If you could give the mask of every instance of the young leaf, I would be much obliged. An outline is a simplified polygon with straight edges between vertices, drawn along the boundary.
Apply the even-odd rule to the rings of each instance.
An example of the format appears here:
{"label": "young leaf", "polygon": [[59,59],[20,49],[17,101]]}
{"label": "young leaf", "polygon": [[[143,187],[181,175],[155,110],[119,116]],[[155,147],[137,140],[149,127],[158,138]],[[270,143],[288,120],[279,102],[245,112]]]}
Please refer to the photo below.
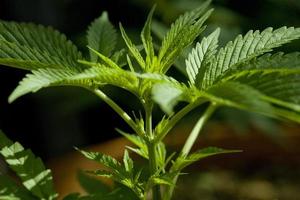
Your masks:
{"label": "young leaf", "polygon": [[221,48],[217,55],[215,63],[206,71],[205,77],[206,85],[210,86],[217,81],[224,72],[233,67],[249,61],[254,58],[267,52],[272,51],[272,49],[281,45],[287,43],[300,37],[300,28],[287,27],[283,27],[273,31],[273,28],[268,28],[261,32],[257,31],[249,31],[243,38],[240,34],[233,42],[229,42],[224,48]]}
{"label": "young leaf", "polygon": [[133,160],[131,159],[127,150],[125,150],[124,153],[123,160],[124,166],[126,171],[132,174],[133,174],[133,170],[134,168],[133,164]]}
{"label": "young leaf", "polygon": [[169,185],[174,185],[173,183],[173,179],[175,176],[175,174],[173,173],[167,173],[157,176],[155,176],[151,177],[149,181],[150,181],[152,185],[166,185],[171,186]]}
{"label": "young leaf", "polygon": [[207,1],[202,4],[202,6],[191,11],[186,13],[178,18],[171,26],[171,28],[164,38],[162,42],[161,48],[159,52],[158,59],[160,63],[159,69],[156,70],[163,73],[168,71],[169,68],[184,48],[191,44],[195,39],[204,29],[202,26],[203,24],[209,16],[211,14],[212,10],[205,12],[211,1]]}
{"label": "young leaf", "polygon": [[[109,67],[117,69],[120,68],[115,62],[108,57],[102,54],[96,50],[91,47],[88,46],[89,49],[91,54],[94,54],[99,57],[104,64],[105,65]],[[94,65],[98,64],[96,62],[98,61],[93,62],[96,64]]]}
{"label": "young leaf", "polygon": [[139,147],[145,149],[147,148],[147,146],[145,142],[140,136],[133,134],[129,134],[124,132],[119,129],[117,129],[118,132],[127,139],[134,144]]}
{"label": "young leaf", "polygon": [[[46,66],[65,67],[74,69],[75,70],[82,68],[76,61],[82,57],[76,46],[71,42],[62,34],[55,30],[49,27],[45,27],[38,25],[23,23],[8,22],[0,21],[0,42],[1,46],[0,51],[0,63],[2,64],[29,70],[40,68]],[[38,63],[42,63],[42,65],[38,67]]]}
{"label": "young leaf", "polygon": [[[137,183],[135,179],[134,180],[132,174],[125,172],[117,171],[119,172],[111,172],[103,170],[98,170],[90,172],[91,173],[98,176],[110,178],[116,182],[121,184],[131,189],[141,200],[144,199],[143,189],[140,185],[142,184]],[[104,197],[103,199],[105,199]]]}
{"label": "young leaf", "polygon": [[148,16],[143,29],[141,33],[141,37],[145,51],[146,51],[147,58],[146,60],[152,61],[154,57],[154,49],[152,41],[151,30],[152,19],[155,8],[155,6],[154,5],[150,12]]}
{"label": "young leaf", "polygon": [[119,162],[115,159],[112,157],[108,155],[103,154],[99,152],[89,152],[82,150],[76,148],[79,152],[87,158],[91,160],[95,161],[107,167],[113,171],[116,172],[123,171],[123,168],[120,162]]}
{"label": "young leaf", "polygon": [[[87,34],[88,46],[105,56],[110,57],[112,52],[115,48],[117,40],[117,35],[116,31],[113,26],[109,21],[107,12],[103,12],[102,15],[93,22],[91,24],[88,29]],[[90,60],[93,62],[97,62],[98,59],[96,55],[93,53],[91,49],[90,50]]]}
{"label": "young leaf", "polygon": [[128,36],[127,35],[124,29],[120,23],[120,30],[123,38],[130,52],[139,64],[143,70],[144,68],[145,70],[145,62],[138,49],[132,42]]}
{"label": "young leaf", "polygon": [[122,67],[126,65],[127,53],[126,55],[127,51],[124,49],[120,49],[122,50],[117,51],[111,56],[111,60],[115,63],[120,67]]}
{"label": "young leaf", "polygon": [[138,147],[140,148],[136,149],[138,148],[127,147],[128,149],[133,151],[143,157],[147,159],[148,159],[148,151],[146,143],[140,136],[133,134],[129,134],[122,131],[118,129],[117,130],[118,132],[131,142]]}
{"label": "young leaf", "polygon": [[166,161],[167,152],[165,144],[163,142],[159,142],[155,150],[156,156],[156,160],[158,167],[160,170],[164,170]]}
{"label": "young leaf", "polygon": [[195,152],[187,156],[188,157],[179,156],[176,160],[172,167],[171,171],[175,172],[176,171],[180,171],[189,165],[204,158],[216,155],[223,154],[231,153],[235,153],[242,152],[239,150],[226,150],[221,148],[213,147],[208,147],[203,149],[202,149]]}
{"label": "young leaf", "polygon": [[212,33],[207,37],[204,37],[201,42],[202,43],[197,43],[196,47],[192,50],[188,57],[186,61],[186,70],[191,84],[196,84],[197,88],[202,88],[202,83],[204,76],[204,74],[207,68],[209,63],[212,63],[212,60],[218,46],[218,38],[220,33],[220,29],[218,28]]}
{"label": "young leaf", "polygon": [[1,131],[0,133],[0,153],[8,164],[16,173],[22,181],[22,184],[35,196],[41,199],[50,200],[56,199],[57,193],[54,191],[51,172],[49,169],[46,169],[41,159],[34,156],[34,155],[30,150],[26,150],[18,143],[14,143],[7,138]]}

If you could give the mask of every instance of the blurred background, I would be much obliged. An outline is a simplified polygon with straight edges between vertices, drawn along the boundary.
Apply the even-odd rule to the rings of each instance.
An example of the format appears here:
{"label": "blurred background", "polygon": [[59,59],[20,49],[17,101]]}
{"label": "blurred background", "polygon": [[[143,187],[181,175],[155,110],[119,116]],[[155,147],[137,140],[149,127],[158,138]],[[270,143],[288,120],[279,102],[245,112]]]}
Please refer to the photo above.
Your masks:
{"label": "blurred background", "polygon": [[[130,130],[114,112],[96,97],[83,89],[70,87],[66,88],[61,87],[44,89],[34,94],[27,95],[10,104],[7,103],[7,98],[25,74],[25,71],[0,66],[0,128],[12,139],[20,142],[44,159],[56,157],[72,150],[74,146],[85,146],[100,143],[118,137],[115,127],[125,130]],[[100,0],[0,0],[0,19],[21,22],[31,22],[51,26],[66,34],[79,48],[85,55],[87,52],[85,47],[86,43],[85,35],[88,25],[104,11],[108,11],[111,22],[117,27],[120,21],[138,45],[140,43],[138,37],[147,15],[153,4],[157,4],[155,16],[156,21],[153,29],[158,39],[162,30],[175,20],[178,15],[201,4],[201,0],[114,0],[108,1]],[[221,40],[221,45],[234,38],[237,34],[246,32],[250,29],[263,29],[270,26],[277,28],[281,26],[300,26],[300,0],[214,0],[212,5],[216,10],[208,21],[207,33],[218,27],[222,27]],[[261,141],[271,142],[281,146],[289,146],[282,143],[287,131],[292,132],[293,138],[300,130],[298,126],[286,121],[284,126],[277,121],[260,116],[230,109],[222,109],[214,117],[210,126],[219,126],[224,123],[227,128],[228,126],[234,140],[224,144],[231,145],[240,142],[250,146],[256,146],[255,142],[262,145]],[[104,88],[119,103],[126,108],[129,112],[135,108],[136,102],[130,95],[114,88]],[[207,180],[216,189],[216,179],[225,181],[232,180],[239,180],[240,176],[231,172],[226,174],[222,172],[212,173],[208,171],[201,180]],[[298,40],[279,49],[286,52],[299,51],[300,41]],[[181,127],[189,127],[195,119],[197,112],[181,123]],[[184,76],[182,72],[182,60],[175,65],[180,69],[170,72],[180,78]],[[300,164],[300,157],[296,149],[290,164],[294,167],[296,163]],[[295,174],[300,174],[299,169],[288,167],[283,170],[279,169],[279,173],[288,172],[292,169]],[[254,130],[259,133],[258,139],[251,140],[247,135]],[[259,183],[271,191],[273,186],[267,182]],[[212,192],[200,183],[194,187],[204,188],[204,192]],[[267,176],[275,176],[276,172],[266,175],[266,171],[258,172]],[[276,152],[270,150],[270,155],[276,157]],[[246,188],[250,187],[252,182],[245,182]],[[250,168],[253,169],[260,164],[256,163]],[[300,199],[300,197],[292,193],[295,199]],[[251,173],[243,170],[243,175]],[[161,114],[158,108],[157,119]],[[299,186],[299,182],[293,183],[294,185]],[[282,158],[282,162],[290,160]],[[234,199],[229,194],[228,199]],[[125,45],[120,41],[119,46]],[[215,199],[208,196],[206,199]],[[234,158],[239,160],[239,155]],[[224,130],[220,127],[219,132]],[[280,178],[279,184],[283,182]],[[127,102],[132,102],[129,106]],[[222,191],[227,189],[221,188]]]}

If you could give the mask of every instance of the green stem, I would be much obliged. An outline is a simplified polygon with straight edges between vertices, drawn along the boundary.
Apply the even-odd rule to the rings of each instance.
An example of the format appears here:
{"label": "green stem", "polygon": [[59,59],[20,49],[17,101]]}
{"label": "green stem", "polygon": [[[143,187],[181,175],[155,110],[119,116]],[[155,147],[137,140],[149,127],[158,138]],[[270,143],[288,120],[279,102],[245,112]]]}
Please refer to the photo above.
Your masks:
{"label": "green stem", "polygon": [[[157,170],[156,154],[155,149],[156,145],[152,143],[149,143],[148,145],[149,159],[149,163],[150,171],[151,175],[152,175],[156,174]],[[153,185],[152,192],[153,200],[161,200],[161,196],[160,187],[159,185],[155,185],[154,187]]]}
{"label": "green stem", "polygon": [[[150,174],[152,175],[156,174],[158,168],[157,164],[156,153],[155,148],[156,150],[156,142],[154,141],[154,137],[152,129],[152,110],[153,106],[152,103],[147,104],[147,102],[144,106],[146,115],[145,117],[146,125],[146,136],[148,136],[149,140],[147,144],[148,148],[149,158],[149,162]],[[158,185],[157,185],[152,188],[152,192],[153,200],[161,200],[160,186]]]}
{"label": "green stem", "polygon": [[184,157],[188,155],[191,149],[199,135],[201,130],[202,129],[204,125],[213,113],[215,110],[217,106],[217,105],[213,103],[209,105],[209,106],[205,112],[200,118],[197,122],[189,136],[186,141],[185,144],[182,149],[181,154]]}
{"label": "green stem", "polygon": [[[204,113],[199,119],[195,125],[189,136],[186,141],[181,151],[180,155],[181,159],[182,157],[186,157],[188,155],[200,133],[203,127],[207,121],[211,116],[215,110],[216,110],[217,106],[215,103],[211,103],[207,109]],[[177,180],[179,175],[177,175],[173,180],[173,185],[171,186],[170,187],[166,193],[165,200],[170,200],[174,191]]]}
{"label": "green stem", "polygon": [[110,98],[104,93],[101,90],[97,89],[96,89],[92,91],[105,102],[125,121],[137,134],[142,135],[143,135],[142,130],[138,128],[138,127],[132,118],[118,105]]}
{"label": "green stem", "polygon": [[161,136],[156,139],[158,141],[162,141],[164,138],[169,132],[178,122],[180,120],[188,113],[200,104],[202,103],[200,102],[197,102],[189,104],[183,108],[172,117],[168,123],[168,124],[162,131],[163,135],[162,133]]}

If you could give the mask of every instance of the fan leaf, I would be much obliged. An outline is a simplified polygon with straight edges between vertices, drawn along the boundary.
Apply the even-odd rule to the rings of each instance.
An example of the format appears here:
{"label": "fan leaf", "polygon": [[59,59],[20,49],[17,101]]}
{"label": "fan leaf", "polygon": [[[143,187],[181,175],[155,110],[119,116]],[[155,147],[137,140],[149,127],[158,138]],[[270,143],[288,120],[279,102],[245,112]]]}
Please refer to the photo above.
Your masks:
{"label": "fan leaf", "polygon": [[136,92],[138,85],[138,80],[134,73],[121,69],[115,69],[102,65],[99,67],[93,67],[86,70],[79,74],[78,74],[71,79],[74,81],[81,81],[87,82],[92,81],[94,85],[101,85],[108,84],[123,88],[132,92]]}
{"label": "fan leaf", "polygon": [[203,24],[210,15],[213,10],[206,11],[211,1],[206,1],[199,7],[193,10],[182,15],[172,24],[170,29],[165,36],[162,42],[161,48],[159,52],[158,59],[160,63],[158,71],[164,73],[168,71],[169,67],[173,64],[175,60],[180,54],[184,48],[191,44],[195,39],[204,29]]}
{"label": "fan leaf", "polygon": [[[103,12],[102,15],[93,22],[91,24],[88,29],[87,33],[87,37],[88,45],[89,46],[93,49],[99,52],[103,55],[109,57],[111,56],[112,52],[115,48],[117,41],[117,34],[115,29],[113,25],[110,23],[107,12]],[[90,59],[92,62],[96,62],[99,58],[95,55],[91,49],[90,50]]]}
{"label": "fan leaf", "polygon": [[57,194],[54,190],[52,179],[51,171],[48,169],[46,169],[41,159],[34,156],[34,155],[30,150],[26,150],[18,143],[14,143],[10,140],[0,131],[0,153],[8,164],[15,172],[19,177],[22,181],[23,184],[32,194],[41,199],[50,200],[56,199]]}
{"label": "fan leaf", "polygon": [[3,200],[37,200],[37,198],[36,197],[31,195],[31,193],[24,188],[13,181],[8,177],[0,174],[0,199]]}
{"label": "fan leaf", "polygon": [[300,53],[297,52],[288,54],[279,53],[272,55],[268,54],[257,59],[243,66],[240,66],[225,73],[221,81],[236,81],[241,83],[246,84],[258,90],[267,96],[265,100],[285,108],[300,112],[300,105],[299,107],[300,99]]}
{"label": "fan leaf", "polygon": [[213,86],[206,92],[214,96],[212,97],[207,96],[211,101],[215,101],[220,105],[232,107],[253,112],[255,112],[267,115],[273,115],[273,109],[271,105],[267,102],[263,100],[264,96],[262,93],[255,89],[250,86],[236,82],[231,82],[227,81],[229,82],[225,82]]}
{"label": "fan leaf", "polygon": [[187,60],[186,61],[186,69],[190,83],[192,84],[196,84],[197,88],[202,88],[202,83],[204,76],[204,74],[208,65],[208,64],[212,63],[212,60],[218,46],[218,38],[220,33],[220,29],[218,28],[212,33],[207,37],[204,37],[201,42],[202,43],[197,43],[196,46],[191,52],[188,56]]}
{"label": "fan leaf", "polygon": [[[64,35],[55,30],[50,27],[25,23],[20,23],[0,21],[0,42],[1,46],[0,51],[0,63],[5,65],[8,64],[13,67],[17,67],[28,70],[40,68],[47,66],[53,66],[53,63],[56,67],[69,68],[76,70],[80,69],[82,67],[77,62],[77,60],[82,58],[81,54],[73,43],[66,39]],[[33,62],[37,62],[38,63],[29,64]],[[27,61],[29,65],[25,65]]]}
{"label": "fan leaf", "polygon": [[18,98],[28,93],[32,92],[36,92],[41,89],[46,87],[55,86],[69,85],[76,86],[88,87],[92,85],[91,80],[83,79],[74,79],[74,77],[78,74],[73,71],[64,69],[55,69],[45,68],[47,69],[42,69],[34,70],[31,74],[27,74],[25,78],[20,82],[18,86],[12,93],[9,97],[9,102],[12,102]]}
{"label": "fan leaf", "polygon": [[206,71],[205,76],[205,81],[207,86],[210,86],[217,82],[224,72],[235,66],[242,64],[251,60],[254,58],[272,50],[273,48],[278,47],[293,40],[300,38],[300,28],[287,27],[283,27],[273,31],[273,28],[268,28],[261,32],[259,31],[249,31],[243,38],[240,34],[233,42],[229,42],[225,47],[220,49],[216,57],[216,62]]}

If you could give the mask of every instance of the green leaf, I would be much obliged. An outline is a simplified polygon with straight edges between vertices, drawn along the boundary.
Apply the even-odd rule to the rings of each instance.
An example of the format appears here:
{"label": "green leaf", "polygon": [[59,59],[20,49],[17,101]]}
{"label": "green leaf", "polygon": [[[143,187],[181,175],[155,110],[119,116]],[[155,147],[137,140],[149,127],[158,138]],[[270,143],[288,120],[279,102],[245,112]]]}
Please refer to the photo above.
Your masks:
{"label": "green leaf", "polygon": [[274,54],[266,54],[252,61],[246,65],[239,66],[235,69],[238,70],[257,69],[263,69],[261,70],[270,69],[289,69],[289,70],[293,69],[300,68],[300,52],[296,52],[285,54],[281,52]]}
{"label": "green leaf", "polygon": [[127,35],[124,29],[120,23],[120,28],[121,34],[130,52],[136,60],[143,70],[144,68],[145,70],[146,65],[144,60],[139,51],[137,47],[135,46]]}
{"label": "green leaf", "polygon": [[[104,65],[107,65],[105,66],[113,68],[117,69],[120,68],[115,62],[108,57],[102,54],[91,47],[88,46],[89,50],[90,50],[91,54],[95,54],[96,55],[100,58]],[[97,63],[94,64],[97,65]]]}
{"label": "green leaf", "polygon": [[165,170],[166,159],[167,153],[166,147],[164,143],[163,142],[159,142],[157,146],[156,147],[155,151],[156,155],[156,161],[157,165],[160,170]]}
{"label": "green leaf", "polygon": [[266,54],[256,59],[254,59],[249,62],[233,67],[232,68],[228,70],[220,77],[220,81],[232,80],[249,75],[258,73],[264,74],[275,73],[284,74],[296,72],[300,69],[300,54],[299,52],[295,52],[287,54],[285,54],[281,52],[274,54]]}
{"label": "green leaf", "polygon": [[36,92],[41,89],[46,87],[57,86],[72,86],[87,87],[87,88],[109,84],[117,86],[128,90],[134,92],[138,85],[138,81],[134,74],[130,72],[126,71],[122,69],[115,69],[110,67],[106,67],[103,65],[98,63],[98,65],[85,70],[80,73],[69,70],[63,69],[52,69],[48,68],[44,69],[40,69],[32,71],[32,74],[27,74],[25,78],[20,82],[18,87],[12,93],[9,98],[9,102],[13,101],[21,96],[31,92]]}
{"label": "green leaf", "polygon": [[71,42],[62,34],[55,30],[49,27],[45,27],[38,25],[23,23],[8,22],[0,21],[0,63],[6,65],[20,68],[28,70],[31,70],[44,67],[67,68],[75,70],[81,69],[81,66],[76,61],[82,57],[76,46]]}
{"label": "green leaf", "polygon": [[129,188],[141,199],[143,199],[144,194],[143,193],[143,188],[140,186],[143,185],[137,182],[138,180],[133,179],[133,177],[131,173],[121,172],[122,171],[115,172],[111,172],[104,170],[97,170],[95,171],[89,172],[95,175],[103,177],[110,178],[116,182],[121,184]]}
{"label": "green leaf", "polygon": [[206,1],[200,7],[188,12],[181,16],[172,24],[170,29],[163,39],[160,51],[159,52],[158,59],[160,64],[158,71],[163,73],[167,72],[169,68],[180,54],[184,48],[191,44],[195,39],[204,29],[203,24],[209,16],[211,14],[212,10],[205,12],[211,1]]}
{"label": "green leaf", "polygon": [[134,164],[133,166],[133,161],[130,157],[128,152],[125,148],[123,159],[124,166],[126,171],[133,174]]}
{"label": "green leaf", "polygon": [[259,113],[271,116],[275,113],[274,112],[273,108],[269,103],[264,100],[264,95],[257,90],[247,85],[236,82],[222,82],[221,84],[217,84],[210,88],[210,89],[206,92],[214,96],[206,96],[213,102],[217,102],[217,104],[225,106],[234,107],[236,108]]}
{"label": "green leaf", "polygon": [[205,71],[207,70],[208,65],[212,63],[213,57],[215,53],[218,46],[218,38],[220,34],[220,29],[218,28],[212,33],[207,37],[204,37],[201,42],[202,43],[197,43],[195,48],[190,52],[186,61],[186,69],[189,79],[190,83],[195,85],[199,88],[201,89]]}
{"label": "green leaf", "polygon": [[12,93],[9,97],[9,102],[12,102],[21,96],[31,92],[36,92],[41,89],[46,87],[55,86],[69,85],[76,86],[83,86],[81,87],[89,86],[91,85],[91,81],[87,79],[74,79],[78,73],[75,72],[70,70],[62,69],[55,69],[48,68],[44,69],[40,69],[32,71],[32,74],[27,74],[25,78],[19,83],[19,85]]}
{"label": "green leaf", "polygon": [[99,67],[92,67],[73,77],[72,78],[71,80],[76,81],[83,81],[87,82],[92,81],[94,85],[101,85],[108,84],[112,85],[128,90],[132,92],[135,92],[138,86],[138,80],[134,73],[121,69],[120,68],[116,69],[108,67],[102,65]]}
{"label": "green leaf", "polygon": [[[300,89],[299,91],[300,83],[300,69],[297,73],[293,72],[285,74],[276,73],[262,74],[257,73],[257,74],[250,75],[247,77],[242,77],[237,81],[244,82],[248,80],[250,81],[247,84],[255,88],[264,94],[268,96],[265,100],[277,105],[296,111],[300,114]],[[253,78],[258,78],[254,81]]]}
{"label": "green leaf", "polygon": [[138,183],[136,179],[133,177],[135,177],[133,169],[133,162],[129,156],[127,151],[125,151],[123,162],[124,162],[124,166],[118,161],[112,157],[108,155],[103,154],[99,152],[89,152],[77,149],[80,152],[87,158],[91,160],[95,161],[103,165],[108,168],[109,168],[110,171],[102,170],[98,170],[90,172],[96,175],[111,178],[115,181],[120,183],[124,185],[134,191],[136,195],[142,199],[143,197],[143,189],[140,183]]}
{"label": "green leaf", "polygon": [[205,77],[206,85],[210,86],[219,80],[220,76],[225,72],[231,68],[247,62],[256,57],[270,51],[274,48],[278,47],[283,44],[287,43],[300,37],[300,28],[287,27],[283,27],[273,31],[273,28],[268,28],[261,32],[257,31],[249,31],[243,38],[240,34],[233,42],[229,42],[225,47],[220,49],[218,53],[216,58],[216,62],[206,71]]}
{"label": "green leaf", "polygon": [[139,148],[126,147],[130,150],[134,152],[147,159],[148,159],[148,149],[146,143],[141,137],[137,135],[131,134],[126,133],[118,129],[117,130],[118,132],[127,139]]}
{"label": "green leaf", "polygon": [[153,86],[152,93],[152,97],[155,102],[159,104],[162,110],[166,113],[170,115],[173,114],[173,109],[178,102],[179,101],[182,99],[182,95],[183,93],[182,89],[175,87],[174,86],[167,83],[158,83]]}
{"label": "green leaf", "polygon": [[134,144],[140,148],[145,149],[147,149],[147,146],[145,140],[143,139],[139,136],[138,135],[125,133],[125,132],[119,129],[117,129],[118,132],[127,139]]}
{"label": "green leaf", "polygon": [[22,181],[22,183],[32,194],[41,199],[49,200],[56,199],[57,193],[54,191],[51,172],[49,169],[46,169],[41,159],[34,156],[34,155],[30,150],[26,150],[18,143],[14,143],[7,138],[1,131],[0,134],[0,153],[4,158],[10,167],[19,177]]}
{"label": "green leaf", "polygon": [[214,147],[208,147],[203,149],[202,149],[190,154],[187,157],[179,156],[176,160],[172,167],[171,171],[175,172],[176,171],[180,171],[191,164],[204,158],[205,158],[216,155],[222,154],[233,153],[238,153],[242,151],[240,150],[228,150],[220,148]]}
{"label": "green leaf", "polygon": [[138,198],[135,193],[132,192],[132,191],[125,187],[121,185],[117,185],[116,189],[108,195],[103,198],[103,200],[136,200],[141,199],[143,198]]}
{"label": "green leaf", "polygon": [[31,195],[31,193],[24,188],[22,186],[18,185],[8,177],[0,174],[0,200],[37,200],[37,198]]}
{"label": "green leaf", "polygon": [[87,158],[91,160],[95,161],[101,164],[115,172],[123,171],[123,168],[120,162],[119,162],[114,158],[108,155],[103,154],[99,152],[89,152],[76,148],[79,152]]}
{"label": "green leaf", "polygon": [[150,12],[148,16],[142,31],[141,33],[141,37],[145,51],[146,51],[147,59],[145,60],[149,62],[153,60],[154,56],[154,49],[152,41],[151,30],[152,19],[155,8],[155,6],[154,5]]}
{"label": "green leaf", "polygon": [[139,198],[131,191],[123,186],[117,185],[116,189],[108,194],[103,196],[103,195],[96,194],[85,196],[79,196],[81,195],[77,193],[73,193],[71,194],[66,196],[63,200],[138,200]]}
{"label": "green leaf", "polygon": [[98,170],[94,171],[87,171],[87,172],[98,176],[107,178],[111,178],[118,182],[121,182],[122,179],[118,179],[120,178],[118,177],[112,172],[105,170]]}
{"label": "green leaf", "polygon": [[[112,52],[115,48],[117,40],[117,34],[115,29],[111,23],[110,23],[107,12],[103,12],[102,15],[93,22],[91,24],[88,29],[87,33],[87,37],[88,45],[89,46],[93,49],[99,52],[103,55],[107,57],[111,56]],[[98,58],[97,57],[92,51],[90,48],[90,60],[93,62],[97,62]]]}
{"label": "green leaf", "polygon": [[109,187],[100,180],[97,179],[89,175],[88,175],[82,171],[79,171],[77,175],[78,180],[81,186],[87,193],[92,194],[100,194],[104,195],[109,193],[110,189]]}
{"label": "green leaf", "polygon": [[300,55],[298,52],[284,55],[283,53],[278,53],[274,55],[266,55],[259,58],[251,62],[244,66],[237,67],[236,69],[229,70],[228,73],[224,74],[222,81],[236,81],[241,83],[246,84],[256,89],[262,93],[267,96],[264,100],[276,105],[286,109],[291,110],[298,112],[298,122],[300,118],[300,89],[299,91],[300,83]]}
{"label": "green leaf", "polygon": [[119,67],[122,67],[126,65],[127,64],[126,60],[127,62],[127,55],[126,53],[128,52],[124,49],[120,49],[122,50],[117,51],[111,56],[111,60],[116,63]]}
{"label": "green leaf", "polygon": [[173,180],[174,176],[175,178],[174,174],[168,173],[163,174],[158,176],[151,177],[149,181],[150,181],[152,185],[167,185],[169,186],[174,185]]}
{"label": "green leaf", "polygon": [[62,199],[64,200],[79,200],[80,198],[80,194],[78,193],[73,193],[69,194]]}
{"label": "green leaf", "polygon": [[41,68],[63,68],[61,61],[56,57],[50,56],[47,52],[43,52],[35,49],[32,49],[26,46],[23,46],[5,41],[0,41],[0,46],[1,44],[0,53],[0,63],[7,66],[14,67],[26,70],[35,70]]}

